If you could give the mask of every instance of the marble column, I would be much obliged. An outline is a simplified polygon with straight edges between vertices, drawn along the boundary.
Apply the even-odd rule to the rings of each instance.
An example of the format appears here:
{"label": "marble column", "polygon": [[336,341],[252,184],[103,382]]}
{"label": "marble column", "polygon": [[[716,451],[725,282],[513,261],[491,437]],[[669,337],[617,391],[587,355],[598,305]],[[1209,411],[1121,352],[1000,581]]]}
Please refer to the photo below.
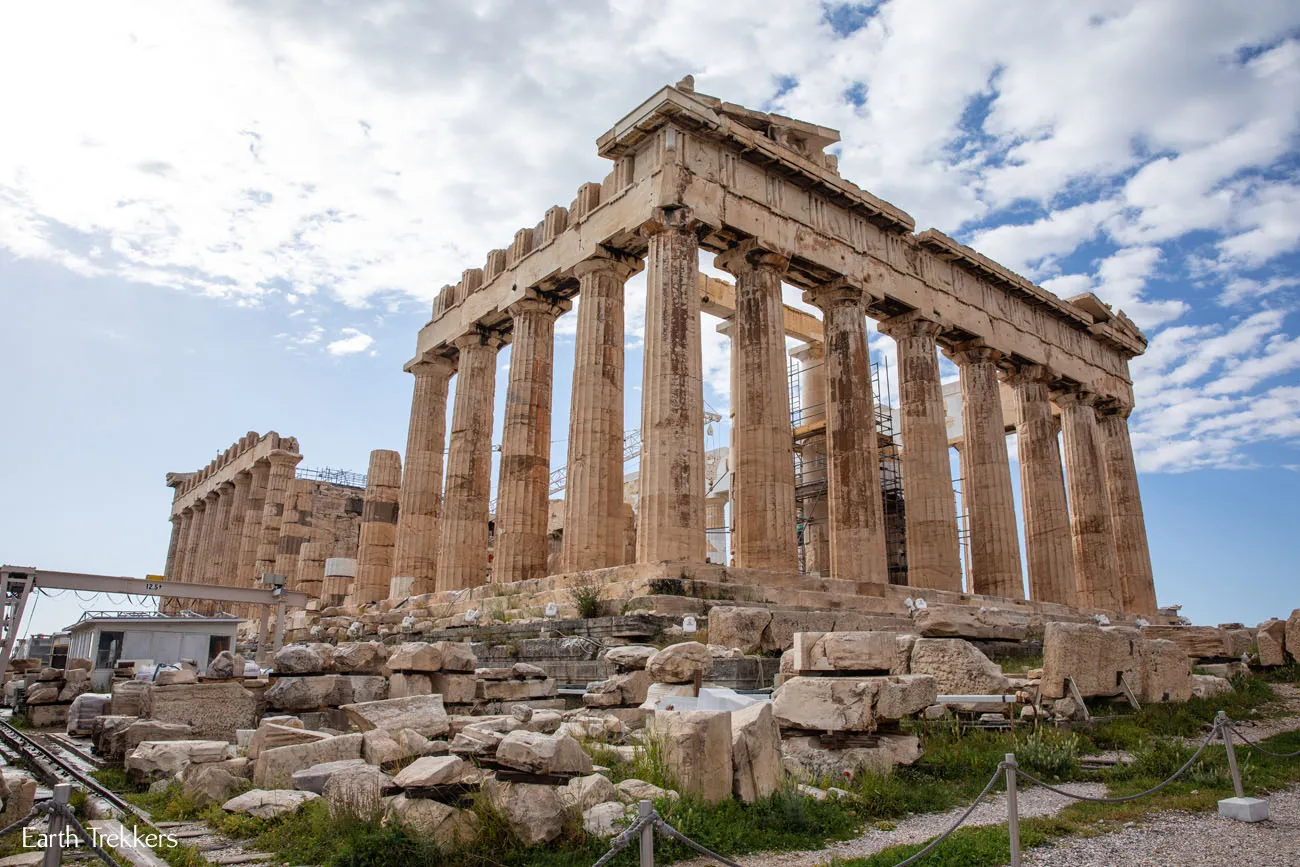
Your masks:
{"label": "marble column", "polygon": [[562,572],[586,571],[625,563],[625,530],[622,516],[624,449],[624,313],[626,281],[642,267],[641,260],[603,247],[596,255],[579,264],[573,271],[579,282],[579,300],[574,351],[574,369],[571,399],[561,567]]}
{"label": "marble column", "polygon": [[206,502],[202,499],[196,499],[190,507],[192,518],[183,564],[183,568],[180,580],[189,583],[201,583],[201,572],[200,561],[203,531],[203,527],[206,516]]}
{"label": "marble column", "polygon": [[942,326],[912,312],[879,323],[880,331],[896,340],[897,353],[902,452],[901,471],[904,496],[908,586],[962,592],[962,579],[955,500],[952,483],[945,410],[940,377],[936,339]]}
{"label": "marble column", "polygon": [[733,548],[737,567],[787,571],[797,570],[797,538],[789,383],[785,346],[782,280],[790,258],[761,247],[751,238],[715,258],[715,265],[736,277],[736,313],[732,335],[734,435],[732,502],[736,526]]}
{"label": "marble column", "polygon": [[[799,427],[819,423],[823,425],[822,432],[803,438],[799,444],[801,472],[796,484],[806,486],[826,482],[827,458],[825,429],[826,409],[826,387],[825,344],[818,342],[803,345],[790,354],[800,365],[800,418],[796,421]],[[830,564],[828,496],[823,492],[811,497],[805,497],[802,502],[803,515],[804,571],[809,573],[829,574]]]}
{"label": "marble column", "polygon": [[307,479],[295,479],[291,481],[276,551],[274,573],[286,575],[286,586],[296,589],[299,553],[303,545],[312,537],[312,482]]}
{"label": "marble column", "polygon": [[394,551],[399,513],[400,488],[402,476],[400,453],[390,450],[373,450],[370,456],[364,505],[361,520],[357,562],[357,573],[353,604],[368,604],[387,598],[391,582]]}
{"label": "marble column", "polygon": [[204,518],[196,566],[194,583],[213,583],[217,568],[215,548],[220,532],[220,512],[219,501],[222,495],[214,488],[204,495]]}
{"label": "marble column", "polygon": [[[280,535],[295,467],[301,460],[301,455],[277,448],[269,454],[270,467],[260,530],[261,537],[258,546],[253,578],[254,586],[259,586],[263,574],[274,573]],[[292,576],[285,576],[287,582]]]}
{"label": "marble column", "polygon": [[512,319],[511,355],[504,415],[496,520],[497,534],[491,579],[497,584],[545,577],[547,573],[551,424],[554,336],[555,319],[572,305],[560,302],[531,294],[506,308]]}
{"label": "marble column", "polygon": [[1052,415],[1049,392],[1050,372],[1039,365],[1025,365],[1006,378],[1015,395],[1017,416],[1016,425],[1027,565],[1031,600],[1077,605],[1075,570],[1065,486],[1058,440],[1059,422]]}
{"label": "marble column", "polygon": [[241,471],[235,475],[233,480],[234,490],[223,545],[223,573],[221,577],[221,583],[228,586],[240,586],[240,556],[243,539],[243,529],[246,518],[251,480],[251,472]]}
{"label": "marble column", "polygon": [[163,574],[170,578],[174,577],[178,548],[180,543],[181,527],[181,515],[173,514],[169,519],[172,526]]}
{"label": "marble column", "polygon": [[402,480],[393,573],[388,596],[393,600],[434,592],[438,549],[438,521],[441,514],[444,452],[446,441],[446,415],[449,379],[455,369],[454,361],[442,356],[437,356],[412,365],[410,370],[414,378],[414,390]]}
{"label": "marble column", "polygon": [[889,584],[883,516],[878,447],[865,321],[864,290],[840,279],[807,291],[804,298],[822,311],[826,350],[828,490],[831,577],[882,585]]}
{"label": "marble column", "polygon": [[207,583],[222,585],[229,584],[227,557],[227,546],[230,518],[234,499],[235,485],[228,481],[220,484],[217,489],[218,496],[215,527],[213,535],[211,553],[211,566]]}
{"label": "marble column", "polygon": [[999,389],[998,364],[1002,354],[986,346],[969,344],[950,354],[960,368],[963,409],[963,498],[969,518],[971,593],[1018,599],[1025,598],[1007,443]]}
{"label": "marble column", "polygon": [[193,519],[193,510],[187,507],[179,513],[179,533],[176,546],[176,555],[173,561],[171,570],[167,574],[168,579],[174,581],[185,581],[186,557],[190,542],[191,530]]}
{"label": "marble column", "polygon": [[698,281],[698,240],[692,215],[687,207],[661,211],[643,228],[648,241],[647,266],[646,334],[643,360],[642,442],[637,547],[637,563],[679,562],[704,563],[706,552],[704,509],[705,487],[703,401],[700,308]]}
{"label": "marble column", "polygon": [[486,584],[488,567],[489,509],[491,478],[491,449],[497,354],[503,339],[498,335],[484,332],[468,335],[452,342],[459,354],[456,390],[448,453],[443,511],[439,527],[439,554],[436,584],[438,591],[462,589]]}
{"label": "marble column", "polygon": [[330,543],[315,541],[307,541],[300,547],[297,565],[297,573],[293,582],[295,589],[305,593],[313,599],[321,599],[324,579],[325,563],[331,547]]}
{"label": "marble column", "polygon": [[1106,412],[1100,419],[1100,429],[1107,487],[1125,612],[1150,616],[1156,613],[1157,603],[1150,555],[1133,451],[1128,424],[1130,409],[1123,407]]}
{"label": "marble column", "polygon": [[726,508],[727,496],[714,495],[706,497],[705,504],[706,538],[708,545],[708,561],[727,566],[727,527]]}
{"label": "marble column", "polygon": [[1124,610],[1122,589],[1097,419],[1095,395],[1080,390],[1053,395],[1061,410],[1062,436],[1076,576],[1078,605],[1119,612]]}
{"label": "marble column", "polygon": [[266,460],[261,460],[254,463],[251,470],[248,496],[236,568],[234,575],[236,586],[250,588],[255,586],[255,567],[261,535],[261,525],[265,506],[266,492],[270,470],[270,463]]}

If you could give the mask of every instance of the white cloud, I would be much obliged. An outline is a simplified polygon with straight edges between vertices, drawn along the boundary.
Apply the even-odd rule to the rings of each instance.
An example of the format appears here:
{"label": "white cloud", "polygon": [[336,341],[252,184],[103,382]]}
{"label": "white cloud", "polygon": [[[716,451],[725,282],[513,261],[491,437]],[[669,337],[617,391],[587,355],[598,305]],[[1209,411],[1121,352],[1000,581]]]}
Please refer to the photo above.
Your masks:
{"label": "white cloud", "polygon": [[326,349],[330,354],[337,356],[350,355],[366,351],[374,343],[374,338],[354,328],[345,328],[340,331],[343,336],[327,344]]}

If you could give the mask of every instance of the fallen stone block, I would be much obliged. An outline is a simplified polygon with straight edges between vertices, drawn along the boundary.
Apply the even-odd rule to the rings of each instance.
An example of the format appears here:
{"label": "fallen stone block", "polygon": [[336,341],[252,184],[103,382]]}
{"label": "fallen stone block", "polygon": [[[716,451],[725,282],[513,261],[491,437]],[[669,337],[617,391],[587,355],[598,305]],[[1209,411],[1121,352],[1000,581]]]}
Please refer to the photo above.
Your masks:
{"label": "fallen stone block", "polygon": [[190,800],[195,806],[204,807],[214,803],[224,803],[236,795],[248,782],[245,778],[232,774],[218,763],[190,767],[197,768],[196,772],[187,774],[182,785],[182,794]]}
{"label": "fallen stone block", "polygon": [[555,696],[557,687],[555,680],[548,678],[544,680],[478,680],[475,699],[486,701],[498,701],[509,702],[551,698]]}
{"label": "fallen stone block", "polygon": [[935,679],[927,675],[852,677],[795,677],[785,682],[774,694],[774,711],[778,724],[784,729],[802,729],[818,731],[874,731],[882,720],[894,720],[920,711],[934,703],[938,693]]}
{"label": "fallen stone block", "polygon": [[1187,701],[1192,695],[1192,664],[1182,647],[1171,641],[1163,639],[1145,639],[1142,643],[1142,669],[1139,699],[1142,703],[1175,702]]}
{"label": "fallen stone block", "polygon": [[731,712],[731,728],[733,781],[732,792],[738,798],[747,803],[769,796],[779,788],[782,770],[780,730],[770,702],[764,702]]}
{"label": "fallen stone block", "polygon": [[322,790],[322,796],[328,804],[332,816],[339,818],[358,818],[365,820],[378,818],[382,811],[382,799],[384,791],[392,785],[392,778],[377,767],[367,764],[340,769],[329,777]]}
{"label": "fallen stone block", "polygon": [[265,722],[253,732],[245,753],[250,760],[255,760],[263,749],[272,749],[278,747],[329,739],[331,735],[323,732],[306,730],[301,727],[301,723],[296,727],[274,723]]}
{"label": "fallen stone block", "polygon": [[596,837],[607,838],[615,836],[620,833],[628,825],[632,807],[619,802],[605,802],[593,806],[583,811],[582,816],[583,829],[586,833]]}
{"label": "fallen stone block", "polygon": [[718,802],[731,798],[733,782],[731,716],[728,711],[658,711],[654,717],[654,735],[662,740],[666,761],[682,793],[694,795],[708,802]]}
{"label": "fallen stone block", "polygon": [[396,786],[403,789],[418,788],[429,788],[437,786],[458,784],[464,782],[473,770],[471,766],[458,756],[430,756],[419,758],[398,772],[393,781]]}
{"label": "fallen stone block", "polygon": [[404,794],[385,799],[384,823],[399,826],[420,837],[430,839],[441,848],[448,849],[473,842],[478,834],[478,817],[472,810],[460,809],[433,800],[408,797]]}
{"label": "fallen stone block", "polygon": [[282,711],[300,712],[317,710],[331,705],[339,689],[339,677],[335,675],[317,675],[315,676],[283,676],[275,678],[265,693],[265,699],[269,707]]}
{"label": "fallen stone block", "polygon": [[657,653],[658,649],[650,646],[634,645],[614,647],[606,651],[603,658],[606,663],[612,666],[618,671],[624,672],[644,669],[648,660]]}
{"label": "fallen stone block", "polygon": [[123,754],[132,752],[144,741],[170,741],[193,740],[195,733],[190,725],[175,723],[165,723],[154,720],[137,720],[126,727],[121,733]]}
{"label": "fallen stone block", "polygon": [[354,733],[336,736],[329,739],[262,750],[259,754],[254,765],[253,780],[255,786],[267,788],[291,786],[294,772],[324,763],[342,760],[362,758],[363,735]]}
{"label": "fallen stone block", "polygon": [[446,734],[450,727],[441,695],[427,695],[345,705],[341,708],[356,727],[363,731],[379,728],[395,733],[405,728],[411,729],[426,737],[432,738]]}
{"label": "fallen stone block", "polygon": [[1069,695],[1064,679],[1072,678],[1084,698],[1121,695],[1120,675],[1135,692],[1141,686],[1141,651],[1144,634],[1133,628],[1110,626],[1104,627],[1083,623],[1048,622],[1044,635],[1044,673],[1041,683],[1041,695],[1047,698],[1061,698]]}
{"label": "fallen stone block", "polygon": [[274,654],[272,667],[276,674],[281,675],[297,674],[301,675],[318,674],[329,670],[332,664],[334,649],[327,644],[314,644],[295,643],[286,645]]}
{"label": "fallen stone block", "polygon": [[1150,639],[1156,638],[1170,640],[1182,647],[1187,655],[1194,659],[1216,659],[1235,656],[1229,643],[1225,643],[1224,631],[1212,626],[1175,626],[1149,625],[1143,628],[1143,637]]}
{"label": "fallen stone block", "polygon": [[222,739],[230,743],[235,743],[237,729],[255,729],[257,718],[257,702],[255,696],[239,682],[167,686],[150,686],[147,696],[147,716],[162,722],[183,723],[191,726],[196,736],[203,738]]}
{"label": "fallen stone block", "polygon": [[340,643],[332,651],[332,669],[338,672],[360,675],[389,675],[387,663],[388,655],[387,649],[380,641]]}
{"label": "fallen stone block", "polygon": [[291,775],[291,782],[294,789],[309,791],[319,794],[323,794],[324,787],[330,777],[342,770],[367,765],[364,759],[356,758],[326,762],[296,771]]}
{"label": "fallen stone block", "polygon": [[185,770],[189,765],[223,761],[235,756],[234,747],[224,741],[210,740],[183,740],[185,741],[141,742],[125,759],[125,769],[134,779],[145,779],[157,776],[171,777]]}
{"label": "fallen stone block", "polygon": [[914,736],[902,733],[877,733],[875,746],[832,749],[823,747],[818,736],[798,736],[785,738],[782,742],[782,760],[784,769],[798,778],[807,779],[844,779],[866,771],[888,775],[898,765],[910,765],[919,759],[921,752],[919,740]]}
{"label": "fallen stone block", "polygon": [[591,772],[593,764],[576,739],[566,736],[552,736],[520,729],[507,734],[497,747],[495,756],[498,763],[522,772],[543,775],[587,774]]}
{"label": "fallen stone block", "polygon": [[474,675],[462,673],[438,673],[430,676],[431,694],[442,696],[444,703],[451,704],[470,704],[474,702],[477,694],[478,682]]}
{"label": "fallen stone block", "polygon": [[601,774],[594,773],[574,778],[564,787],[558,791],[567,809],[578,812],[584,812],[598,804],[618,800],[618,792],[610,780]]}
{"label": "fallen stone block", "polygon": [[516,836],[526,845],[539,846],[554,840],[563,832],[564,807],[555,787],[536,784],[504,782],[490,777],[484,784],[483,791],[491,804],[502,816]]}
{"label": "fallen stone block", "polygon": [[646,664],[646,672],[652,681],[662,683],[692,683],[697,674],[702,677],[707,675],[712,659],[706,646],[698,642],[689,641],[668,646],[651,657]]}
{"label": "fallen stone block", "polygon": [[764,633],[772,619],[772,613],[770,609],[733,606],[716,606],[709,611],[708,623],[710,640],[729,648],[736,648],[747,654],[757,653],[762,647],[762,641]]}
{"label": "fallen stone block", "polygon": [[1285,649],[1286,629],[1286,622],[1272,617],[1260,624],[1257,630],[1256,641],[1260,666],[1271,667],[1286,665],[1287,657]]}
{"label": "fallen stone block", "polygon": [[998,640],[1021,641],[1028,637],[1030,630],[1029,617],[1017,612],[960,605],[933,605],[912,612],[913,624],[922,637],[959,638],[981,640]]}
{"label": "fallen stone block", "polygon": [[1011,684],[998,665],[989,660],[977,647],[962,639],[941,639],[923,638],[916,641],[911,650],[910,669],[913,674],[927,674],[934,677],[940,694],[955,695],[1002,695],[1011,690]]}
{"label": "fallen stone block", "polygon": [[153,686],[167,686],[196,684],[198,680],[196,672],[186,669],[169,669],[156,672],[153,682]]}
{"label": "fallen stone block", "polygon": [[892,674],[908,674],[909,651],[916,635],[882,632],[830,632],[826,633],[796,633],[792,639],[796,671],[878,672]]}
{"label": "fallen stone block", "polygon": [[[404,673],[400,672],[392,675],[389,679],[389,698],[401,698],[418,695],[429,695],[434,693],[431,679],[428,674],[418,673]],[[444,695],[444,701],[449,701]]]}
{"label": "fallen stone block", "polygon": [[269,819],[297,811],[303,804],[321,797],[312,792],[281,789],[255,789],[237,796],[224,803],[221,808],[227,812],[245,814],[256,818]]}
{"label": "fallen stone block", "polygon": [[642,800],[658,801],[662,799],[673,800],[680,800],[680,794],[675,791],[663,788],[642,780],[631,778],[619,782],[615,787],[619,799],[625,803],[636,803]]}
{"label": "fallen stone block", "polygon": [[1195,697],[1206,699],[1229,693],[1233,690],[1231,684],[1227,679],[1211,675],[1192,674],[1192,692]]}

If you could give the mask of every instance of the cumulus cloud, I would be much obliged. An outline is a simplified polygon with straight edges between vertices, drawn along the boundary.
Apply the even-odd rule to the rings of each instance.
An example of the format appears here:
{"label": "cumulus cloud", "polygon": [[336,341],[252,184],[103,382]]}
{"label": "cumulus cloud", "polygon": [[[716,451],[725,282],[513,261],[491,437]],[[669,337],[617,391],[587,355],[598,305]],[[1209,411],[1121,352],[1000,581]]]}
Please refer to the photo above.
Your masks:
{"label": "cumulus cloud", "polygon": [[[1300,90],[1300,7],[1284,0],[1231,4],[1114,0],[1020,4],[981,0],[946,7],[942,27],[925,1],[889,0],[868,7],[810,1],[574,5],[557,0],[524,4],[316,3],[189,2],[78,6],[74,16],[49,4],[7,4],[0,14],[0,77],[9,82],[0,148],[0,248],[13,256],[49,261],[89,279],[110,278],[183,290],[289,317],[354,316],[358,306],[395,312],[433,295],[585,182],[600,179],[611,166],[594,155],[594,139],[654,90],[692,71],[702,92],[839,128],[843,175],[1064,296],[1090,291],[1132,316],[1153,338],[1148,356],[1134,365],[1138,391],[1153,403],[1133,418],[1149,468],[1238,462],[1251,437],[1203,436],[1208,418],[1238,418],[1243,401],[1258,436],[1285,439],[1287,427],[1259,407],[1286,408],[1297,334],[1284,312],[1295,278],[1283,263],[1300,244],[1300,193],[1293,163],[1300,111],[1285,95]],[[373,351],[370,335],[348,328],[326,343],[325,327],[285,323],[286,344],[339,354]],[[705,328],[706,379],[715,398],[727,397],[729,346]],[[645,286],[643,274],[627,286],[627,344],[634,349],[644,340]],[[889,361],[893,343],[871,331],[873,354]],[[575,315],[559,320],[560,338],[572,337]],[[1185,388],[1186,408],[1165,404]]]}
{"label": "cumulus cloud", "polygon": [[343,328],[341,332],[341,337],[327,344],[326,349],[330,354],[337,356],[351,355],[366,351],[374,343],[374,338],[354,328]]}

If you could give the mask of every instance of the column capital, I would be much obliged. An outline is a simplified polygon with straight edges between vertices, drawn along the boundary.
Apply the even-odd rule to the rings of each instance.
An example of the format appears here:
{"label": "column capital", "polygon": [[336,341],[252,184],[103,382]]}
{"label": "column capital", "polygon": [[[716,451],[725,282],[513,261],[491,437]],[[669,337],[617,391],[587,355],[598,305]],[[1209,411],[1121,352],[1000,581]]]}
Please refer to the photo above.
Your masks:
{"label": "column capital", "polygon": [[410,365],[407,369],[411,374],[417,378],[432,376],[449,376],[456,370],[456,364],[454,360],[444,355],[432,355]]}
{"label": "column capital", "polygon": [[206,493],[202,499],[206,503],[214,503],[219,499],[220,495],[218,489],[214,488]]}
{"label": "column capital", "polygon": [[918,310],[914,310],[881,320],[876,323],[879,332],[896,340],[907,337],[937,337],[943,330],[943,325],[935,319],[927,318]]}
{"label": "column capital", "polygon": [[1071,389],[1052,392],[1052,400],[1062,407],[1075,404],[1085,406],[1096,407],[1100,397],[1096,393],[1080,389]]}
{"label": "column capital", "polygon": [[619,280],[624,281],[644,269],[644,260],[640,257],[601,245],[593,255],[574,266],[572,270],[573,276],[579,279],[590,274],[606,273]]}
{"label": "column capital", "polygon": [[1133,406],[1122,403],[1117,400],[1112,399],[1098,407],[1098,413],[1103,417],[1113,417],[1125,419],[1129,418],[1134,409]]}
{"label": "column capital", "polygon": [[826,347],[824,342],[811,342],[800,345],[788,353],[790,357],[802,363],[809,362],[821,362],[825,360],[826,354]]}
{"label": "column capital", "polygon": [[1030,363],[1024,363],[1015,365],[1005,373],[1003,379],[1009,385],[1014,386],[1022,384],[1037,383],[1050,384],[1055,378],[1054,374],[1046,366]]}
{"label": "column capital", "polygon": [[825,315],[829,310],[850,304],[863,305],[868,295],[863,287],[850,282],[847,278],[841,277],[804,291],[804,301],[819,308]]}
{"label": "column capital", "polygon": [[220,496],[227,496],[236,489],[234,482],[229,480],[221,482],[217,487],[215,492]]}
{"label": "column capital", "polygon": [[295,467],[302,459],[302,455],[282,449],[276,449],[271,451],[267,458],[272,467],[282,466]]}
{"label": "column capital", "polygon": [[654,209],[652,216],[639,227],[639,234],[646,238],[658,234],[671,231],[698,234],[709,226],[696,218],[693,209],[686,207],[665,208],[661,207]]}
{"label": "column capital", "polygon": [[450,341],[451,345],[461,352],[473,348],[486,347],[497,351],[506,342],[503,334],[492,329],[480,328],[467,334],[461,336]]}
{"label": "column capital", "polygon": [[241,470],[235,474],[233,480],[235,485],[238,486],[241,482],[245,484],[251,482],[252,474],[251,470]]}
{"label": "column capital", "polygon": [[790,265],[790,256],[762,246],[757,238],[748,238],[724,252],[716,256],[714,262],[715,266],[736,276],[746,273],[765,270],[783,275]]}
{"label": "column capital", "polygon": [[552,298],[542,295],[534,290],[529,290],[524,297],[507,306],[506,311],[514,319],[527,315],[542,316],[549,316],[552,320],[572,308],[572,302],[567,299]]}
{"label": "column capital", "polygon": [[949,349],[945,349],[944,353],[955,363],[959,365],[965,365],[983,362],[999,362],[1007,357],[1004,353],[977,340],[972,340],[957,345]]}
{"label": "column capital", "polygon": [[206,510],[206,503],[203,498],[199,498],[194,502],[190,508],[193,514],[197,514]]}

